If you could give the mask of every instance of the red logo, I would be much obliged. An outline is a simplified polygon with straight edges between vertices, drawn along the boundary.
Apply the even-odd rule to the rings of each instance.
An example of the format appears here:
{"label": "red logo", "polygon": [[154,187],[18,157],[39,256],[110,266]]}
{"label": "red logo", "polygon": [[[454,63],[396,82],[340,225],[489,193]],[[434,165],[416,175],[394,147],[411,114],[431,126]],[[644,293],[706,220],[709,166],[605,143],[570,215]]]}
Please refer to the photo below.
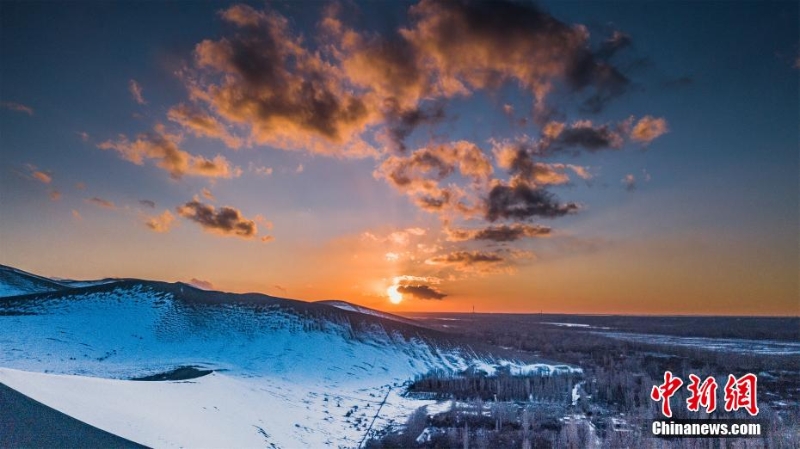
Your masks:
{"label": "red logo", "polygon": [[759,410],[757,405],[756,396],[757,378],[753,373],[748,373],[737,379],[732,375],[729,374],[727,382],[724,389],[725,405],[725,410],[730,412],[743,408],[752,416],[758,415]]}
{"label": "red logo", "polygon": [[664,375],[664,383],[658,386],[654,386],[651,391],[651,399],[655,401],[662,401],[662,413],[667,417],[672,417],[672,412],[670,406],[669,399],[679,390],[683,383],[681,379],[677,377],[673,377],[672,371],[666,371]]}
{"label": "red logo", "polygon": [[690,383],[687,387],[692,394],[687,400],[687,407],[689,411],[698,412],[700,405],[704,407],[707,413],[713,412],[716,408],[716,394],[718,386],[716,380],[711,376],[707,377],[701,384],[698,376],[690,373]]}
{"label": "red logo", "polygon": [[[752,416],[756,416],[759,411],[757,404],[757,376],[749,373],[737,378],[730,373],[724,388],[724,409],[728,412],[744,409]],[[698,412],[702,406],[708,414],[717,409],[717,393],[718,385],[714,377],[709,376],[701,382],[701,378],[693,374],[689,374],[690,383],[686,386],[691,394],[686,401],[687,409],[692,412]],[[680,389],[684,382],[681,378],[673,375],[671,371],[665,371],[663,383],[652,387],[650,396],[653,401],[661,401],[662,414],[666,417],[672,417],[672,412],[669,400]]]}

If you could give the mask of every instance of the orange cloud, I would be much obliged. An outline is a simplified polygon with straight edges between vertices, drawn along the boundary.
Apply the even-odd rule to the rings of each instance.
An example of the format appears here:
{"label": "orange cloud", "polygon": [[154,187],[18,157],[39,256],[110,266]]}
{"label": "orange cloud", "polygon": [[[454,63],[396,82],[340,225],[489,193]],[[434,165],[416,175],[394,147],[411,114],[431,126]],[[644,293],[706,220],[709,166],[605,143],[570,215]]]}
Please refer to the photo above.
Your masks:
{"label": "orange cloud", "polygon": [[212,160],[202,156],[189,154],[178,146],[182,139],[181,135],[168,134],[163,125],[156,125],[154,133],[142,133],[133,141],[122,135],[115,141],[108,140],[99,144],[99,148],[105,150],[114,149],[122,158],[138,165],[142,165],[146,159],[155,160],[158,167],[170,173],[172,178],[179,179],[185,175],[215,178],[229,178],[241,176],[241,168],[232,166],[227,159],[220,155],[215,156]]}
{"label": "orange cloud", "polygon": [[52,176],[46,173],[39,171],[34,171],[31,175],[32,177],[41,182],[47,184],[51,183],[52,179]]}
{"label": "orange cloud", "polygon": [[164,233],[169,232],[174,221],[175,217],[167,209],[163,213],[157,216],[149,216],[145,222],[145,225],[151,230],[158,233]]}
{"label": "orange cloud", "polygon": [[431,211],[445,211],[452,210],[464,214],[469,214],[477,208],[468,192],[454,184],[441,187],[440,182],[457,172],[462,176],[471,180],[474,185],[486,183],[493,170],[488,157],[474,144],[464,141],[459,141],[448,144],[425,147],[415,151],[408,156],[391,156],[384,160],[374,173],[375,177],[385,179],[395,188],[411,197],[420,208]]}
{"label": "orange cloud", "polygon": [[170,109],[167,114],[169,119],[179,124],[197,136],[214,138],[223,141],[230,148],[237,149],[242,146],[242,140],[234,136],[227,130],[226,126],[214,117],[197,108],[181,104]]}
{"label": "orange cloud", "polygon": [[649,115],[641,118],[633,128],[630,134],[631,139],[641,143],[647,144],[669,131],[666,120],[662,118],[655,118]]}

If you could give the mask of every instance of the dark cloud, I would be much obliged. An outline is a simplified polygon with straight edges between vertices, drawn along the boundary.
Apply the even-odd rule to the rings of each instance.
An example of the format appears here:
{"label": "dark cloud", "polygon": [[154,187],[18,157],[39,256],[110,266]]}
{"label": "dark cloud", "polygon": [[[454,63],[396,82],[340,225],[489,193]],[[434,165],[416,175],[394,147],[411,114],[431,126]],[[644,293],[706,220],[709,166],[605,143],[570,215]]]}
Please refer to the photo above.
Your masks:
{"label": "dark cloud", "polygon": [[176,209],[179,215],[195,222],[199,224],[205,231],[223,235],[235,236],[248,239],[257,236],[258,230],[255,221],[244,218],[239,210],[229,207],[221,207],[217,210],[214,206],[204,204],[196,200],[184,204]]}
{"label": "dark cloud", "polygon": [[[569,181],[569,177],[566,173],[567,168],[581,178],[589,180],[592,176],[586,167],[576,165],[559,163],[544,163],[536,160],[550,157],[564,152],[576,154],[582,151],[592,152],[621,149],[627,137],[637,141],[644,141],[644,133],[632,133],[634,119],[632,117],[620,123],[597,125],[588,120],[578,121],[569,125],[553,121],[542,127],[541,135],[538,140],[527,137],[510,140],[492,141],[495,158],[500,167],[506,169],[520,182],[541,185],[563,184]],[[654,128],[647,136],[649,140],[655,139],[666,131],[666,121],[646,116],[646,122],[637,129]]]}
{"label": "dark cloud", "polygon": [[358,148],[342,146],[350,143],[376,116],[364,99],[347,88],[338,69],[322,58],[320,53],[305,48],[301,39],[290,32],[288,20],[276,13],[256,10],[246,5],[236,5],[223,12],[222,18],[237,28],[234,35],[216,41],[206,40],[195,46],[196,67],[209,75],[197,79],[212,79],[206,84],[194,79],[190,86],[192,96],[205,102],[219,115],[230,122],[244,125],[250,128],[251,136],[256,142],[286,148],[305,148],[316,152],[344,154],[346,149],[351,154],[365,155],[364,143]]}
{"label": "dark cloud", "polygon": [[390,141],[396,150],[404,153],[407,149],[405,142],[406,138],[419,126],[423,124],[434,124],[440,122],[445,116],[443,104],[441,102],[425,107],[421,107],[405,110],[400,110],[396,103],[390,100],[391,108],[386,112],[387,130],[387,134]]}
{"label": "dark cloud", "polygon": [[447,295],[433,287],[425,285],[401,285],[397,287],[397,291],[402,294],[411,296],[418,299],[429,300],[440,300],[447,296]]}
{"label": "dark cloud", "polygon": [[444,254],[432,257],[425,261],[426,265],[438,266],[444,269],[450,269],[464,273],[479,274],[484,274],[506,272],[506,273],[514,271],[517,260],[521,259],[530,258],[534,254],[527,252],[514,249],[504,249],[497,251],[463,250],[457,250]]}
{"label": "dark cloud", "polygon": [[513,176],[512,183],[522,183],[539,186],[565,184],[570,182],[570,177],[567,173],[568,169],[581,178],[587,180],[593,177],[586,167],[571,164],[535,162],[536,153],[545,145],[539,144],[531,145],[526,142],[496,142],[493,150],[497,164],[508,171]]}
{"label": "dark cloud", "polygon": [[490,221],[501,219],[526,220],[534,217],[555,218],[577,211],[579,207],[574,203],[558,203],[553,194],[541,188],[531,187],[525,184],[507,185],[499,183],[491,188],[488,197],[485,218]]}
{"label": "dark cloud", "polygon": [[115,209],[116,207],[115,203],[114,202],[97,197],[87,198],[86,200],[88,203],[93,204],[99,207],[110,209]]}
{"label": "dark cloud", "polygon": [[406,156],[391,156],[385,160],[374,173],[376,177],[385,179],[395,188],[411,197],[420,208],[434,212],[449,210],[457,210],[463,212],[470,208],[465,202],[466,193],[456,185],[439,185],[443,180],[456,173],[476,184],[485,183],[493,171],[489,158],[474,144],[464,141],[459,141],[441,145],[433,145],[419,149]]}
{"label": "dark cloud", "polygon": [[525,238],[548,236],[551,232],[551,228],[545,226],[521,224],[491,226],[481,229],[472,230],[462,229],[447,229],[448,240],[453,241],[480,240],[499,242],[507,242],[516,241]]}
{"label": "dark cloud", "polygon": [[143,199],[144,200],[139,200],[139,204],[140,204],[143,206],[150,208],[155,208],[156,206],[155,202],[151,200]]}
{"label": "dark cloud", "polygon": [[559,80],[564,80],[571,89],[579,91],[591,86],[600,93],[606,94],[624,85],[627,81],[616,69],[596,58],[588,48],[588,33],[583,26],[571,26],[556,19],[532,3],[512,2],[453,2],[424,0],[410,9],[415,19],[414,26],[402,34],[421,52],[422,65],[435,73],[439,86],[445,91],[498,87],[507,80],[515,80],[531,91],[540,102]]}
{"label": "dark cloud", "polygon": [[601,59],[608,59],[615,55],[619,51],[630,46],[632,44],[632,40],[629,35],[617,30],[613,32],[611,36],[604,41],[596,53],[596,56]]}
{"label": "dark cloud", "polygon": [[490,264],[499,263],[505,261],[505,258],[496,253],[476,251],[456,251],[448,254],[434,257],[427,260],[432,264],[455,264],[467,266],[477,264]]}
{"label": "dark cloud", "polygon": [[563,131],[556,138],[551,145],[552,149],[572,148],[579,147],[591,152],[593,152],[604,149],[619,149],[622,145],[623,139],[618,129],[614,129],[608,125],[593,126],[590,122],[579,122],[578,124],[568,127],[564,127]]}
{"label": "dark cloud", "polygon": [[627,77],[611,65],[603,63],[595,63],[591,70],[595,88],[593,93],[582,103],[581,108],[582,111],[596,114],[602,111],[612,100],[621,95],[626,91],[630,82]]}

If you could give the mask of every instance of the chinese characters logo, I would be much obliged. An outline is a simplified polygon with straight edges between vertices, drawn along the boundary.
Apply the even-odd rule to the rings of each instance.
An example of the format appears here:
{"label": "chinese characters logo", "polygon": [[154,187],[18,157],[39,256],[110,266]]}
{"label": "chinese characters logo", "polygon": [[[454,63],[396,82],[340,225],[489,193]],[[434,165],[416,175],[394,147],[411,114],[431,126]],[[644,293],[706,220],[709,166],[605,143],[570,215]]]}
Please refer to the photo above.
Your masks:
{"label": "chinese characters logo", "polygon": [[[724,388],[724,408],[727,413],[743,409],[753,416],[757,415],[759,411],[757,404],[757,376],[749,373],[737,378],[730,373]],[[690,373],[689,378],[690,382],[687,387],[691,395],[686,401],[688,411],[698,412],[702,406],[708,414],[717,409],[717,393],[718,385],[714,377],[709,376],[701,382],[700,377]],[[665,371],[664,376],[664,383],[652,387],[650,396],[653,401],[661,401],[661,412],[666,417],[672,417],[670,398],[683,386],[684,382],[681,378],[674,376],[671,371]]]}

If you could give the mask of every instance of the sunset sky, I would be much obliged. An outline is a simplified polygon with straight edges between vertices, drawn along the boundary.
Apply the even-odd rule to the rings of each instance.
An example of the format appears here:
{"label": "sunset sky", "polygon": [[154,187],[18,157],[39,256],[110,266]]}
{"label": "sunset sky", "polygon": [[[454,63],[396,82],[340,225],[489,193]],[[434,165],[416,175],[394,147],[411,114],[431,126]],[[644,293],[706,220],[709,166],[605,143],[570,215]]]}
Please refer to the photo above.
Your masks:
{"label": "sunset sky", "polygon": [[261,293],[305,300],[340,299],[388,311],[458,311],[659,314],[798,315],[800,266],[798,175],[800,45],[797,2],[568,2],[463,4],[425,0],[419,3],[0,2],[0,263],[49,276],[79,279],[125,277],[187,282],[217,290]]}

